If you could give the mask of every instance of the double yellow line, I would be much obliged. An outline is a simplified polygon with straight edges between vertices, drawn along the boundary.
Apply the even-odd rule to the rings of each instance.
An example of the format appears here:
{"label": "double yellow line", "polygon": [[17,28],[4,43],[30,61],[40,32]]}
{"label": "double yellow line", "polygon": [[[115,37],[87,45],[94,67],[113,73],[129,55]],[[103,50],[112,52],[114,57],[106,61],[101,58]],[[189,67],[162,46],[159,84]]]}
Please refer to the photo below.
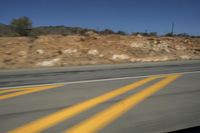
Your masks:
{"label": "double yellow line", "polygon": [[8,133],[36,133],[41,132],[59,123],[69,119],[76,115],[80,114],[80,113],[98,105],[111,99],[121,95],[128,92],[129,91],[137,88],[145,84],[158,78],[162,78],[165,77],[165,78],[157,83],[153,84],[152,86],[148,87],[141,91],[115,104],[99,113],[69,129],[63,132],[70,133],[91,133],[99,131],[99,130],[107,125],[122,115],[137,104],[154,93],[167,85],[171,82],[178,78],[181,75],[177,74],[177,75],[159,76],[149,77],[134,83],[112,91],[97,97],[88,100],[84,102],[80,103],[68,108],[63,109],[59,111],[42,118],[38,119],[11,131]]}
{"label": "double yellow line", "polygon": [[47,85],[45,86],[32,87],[22,88],[11,89],[1,90],[0,93],[0,100],[3,100],[16,97],[19,96],[28,94],[36,92],[43,91],[49,89],[59,87],[64,85]]}

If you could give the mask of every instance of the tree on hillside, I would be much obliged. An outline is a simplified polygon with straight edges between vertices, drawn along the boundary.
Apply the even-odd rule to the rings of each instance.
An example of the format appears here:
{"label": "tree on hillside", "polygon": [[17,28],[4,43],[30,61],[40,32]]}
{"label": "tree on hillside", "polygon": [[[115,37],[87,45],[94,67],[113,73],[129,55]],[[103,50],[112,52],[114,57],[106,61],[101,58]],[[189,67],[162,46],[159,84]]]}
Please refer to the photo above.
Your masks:
{"label": "tree on hillside", "polygon": [[16,19],[11,20],[10,25],[20,36],[27,36],[29,32],[32,27],[32,22],[29,18],[24,16],[25,17],[20,17]]}

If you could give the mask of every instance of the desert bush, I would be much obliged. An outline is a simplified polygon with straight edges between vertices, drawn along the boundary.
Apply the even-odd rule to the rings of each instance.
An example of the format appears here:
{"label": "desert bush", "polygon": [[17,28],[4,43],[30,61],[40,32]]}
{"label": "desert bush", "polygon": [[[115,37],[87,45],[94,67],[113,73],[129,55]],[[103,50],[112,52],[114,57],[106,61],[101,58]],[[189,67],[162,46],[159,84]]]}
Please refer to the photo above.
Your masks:
{"label": "desert bush", "polygon": [[3,24],[0,24],[0,36],[3,36],[1,37],[6,36],[10,37],[14,36],[18,36],[20,35],[7,25]]}
{"label": "desert bush", "polygon": [[127,35],[127,33],[123,31],[119,31],[115,34],[123,35]]}
{"label": "desert bush", "polygon": [[20,36],[27,36],[30,31],[32,27],[32,22],[29,18],[24,16],[25,17],[20,17],[16,19],[11,20],[10,25],[10,27],[14,29]]}
{"label": "desert bush", "polygon": [[164,36],[168,37],[172,37],[173,35],[171,32],[170,33],[166,33]]}
{"label": "desert bush", "polygon": [[151,32],[147,34],[149,35],[147,36],[157,36],[157,32]]}
{"label": "desert bush", "polygon": [[183,37],[190,37],[190,35],[186,33],[179,33],[181,34],[177,34],[176,36]]}
{"label": "desert bush", "polygon": [[100,34],[107,35],[112,34],[116,34],[113,30],[109,29],[105,29],[105,30],[99,32]]}

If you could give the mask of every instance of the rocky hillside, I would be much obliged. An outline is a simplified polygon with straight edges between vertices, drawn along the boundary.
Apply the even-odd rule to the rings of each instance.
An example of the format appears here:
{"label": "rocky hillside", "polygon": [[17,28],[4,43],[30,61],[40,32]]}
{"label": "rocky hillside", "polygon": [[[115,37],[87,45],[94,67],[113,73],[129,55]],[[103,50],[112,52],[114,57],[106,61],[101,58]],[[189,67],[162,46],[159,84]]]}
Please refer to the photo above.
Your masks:
{"label": "rocky hillside", "polygon": [[0,69],[26,68],[47,67],[55,67],[76,65],[97,64],[113,64],[120,63],[143,62],[177,60],[200,59],[200,38],[172,37],[153,37],[133,36],[111,35],[99,35],[92,32],[88,32],[85,36],[75,35],[64,36],[60,35],[52,35],[40,36],[36,38],[20,37],[0,37]]}

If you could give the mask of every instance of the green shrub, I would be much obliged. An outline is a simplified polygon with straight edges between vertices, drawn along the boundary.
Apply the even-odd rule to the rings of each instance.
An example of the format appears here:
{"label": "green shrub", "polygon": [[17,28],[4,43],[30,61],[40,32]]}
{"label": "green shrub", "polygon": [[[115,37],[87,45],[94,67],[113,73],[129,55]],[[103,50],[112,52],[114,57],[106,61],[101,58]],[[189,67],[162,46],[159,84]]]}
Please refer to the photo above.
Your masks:
{"label": "green shrub", "polygon": [[20,17],[16,19],[11,20],[10,24],[11,28],[12,28],[21,36],[28,36],[29,33],[32,27],[32,22],[29,18],[24,16],[25,17]]}

